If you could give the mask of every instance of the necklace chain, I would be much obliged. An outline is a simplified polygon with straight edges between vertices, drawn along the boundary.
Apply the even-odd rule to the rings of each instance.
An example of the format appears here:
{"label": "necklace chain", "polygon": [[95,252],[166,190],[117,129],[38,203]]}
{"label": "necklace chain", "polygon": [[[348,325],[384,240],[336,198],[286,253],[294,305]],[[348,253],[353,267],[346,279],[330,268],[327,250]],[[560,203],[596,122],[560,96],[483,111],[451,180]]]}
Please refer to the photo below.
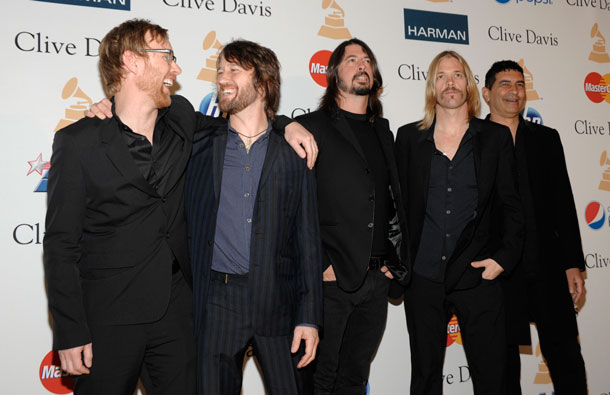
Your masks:
{"label": "necklace chain", "polygon": [[258,133],[252,136],[248,136],[238,131],[233,129],[237,134],[247,139],[247,143],[245,143],[245,147],[248,154],[253,143],[252,140],[253,139],[261,135],[267,131],[267,128],[265,128],[265,129]]}

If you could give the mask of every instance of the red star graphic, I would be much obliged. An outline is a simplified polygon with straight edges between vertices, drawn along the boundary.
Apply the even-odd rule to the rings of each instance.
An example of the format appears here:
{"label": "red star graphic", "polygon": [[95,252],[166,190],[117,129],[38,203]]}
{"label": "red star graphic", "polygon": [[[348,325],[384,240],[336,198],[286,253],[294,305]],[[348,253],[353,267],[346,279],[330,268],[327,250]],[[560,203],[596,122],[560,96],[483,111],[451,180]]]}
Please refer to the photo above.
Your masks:
{"label": "red star graphic", "polygon": [[50,167],[50,162],[48,161],[44,161],[42,158],[42,153],[40,153],[35,160],[29,161],[28,162],[28,163],[30,167],[26,175],[28,177],[31,173],[36,172],[42,176],[44,171],[49,169]]}

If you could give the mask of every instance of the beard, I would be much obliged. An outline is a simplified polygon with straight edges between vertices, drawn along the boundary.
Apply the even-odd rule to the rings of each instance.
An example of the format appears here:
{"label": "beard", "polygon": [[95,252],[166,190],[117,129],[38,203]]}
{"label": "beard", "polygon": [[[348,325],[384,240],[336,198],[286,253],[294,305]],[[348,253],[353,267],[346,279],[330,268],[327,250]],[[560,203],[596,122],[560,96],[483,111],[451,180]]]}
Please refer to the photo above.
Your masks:
{"label": "beard", "polygon": [[139,89],[147,93],[154,103],[157,108],[162,108],[169,107],[171,103],[171,98],[169,94],[165,93],[163,81],[165,76],[158,77],[160,73],[159,71],[151,66],[149,66],[144,76],[136,81],[136,84]]}
{"label": "beard", "polygon": [[369,76],[364,71],[353,76],[351,87],[346,86],[348,85],[340,78],[338,78],[338,88],[342,91],[346,93],[355,95],[360,96],[366,96],[370,94],[372,90],[370,83],[370,76],[369,79],[369,84],[364,85],[360,83],[356,83],[355,80],[362,75]]}
{"label": "beard", "polygon": [[253,84],[249,83],[241,88],[234,86],[233,87],[236,91],[235,96],[231,99],[225,98],[222,92],[225,86],[219,86],[217,94],[219,96],[218,103],[220,109],[223,113],[232,114],[238,113],[246,108],[256,100],[258,94]]}

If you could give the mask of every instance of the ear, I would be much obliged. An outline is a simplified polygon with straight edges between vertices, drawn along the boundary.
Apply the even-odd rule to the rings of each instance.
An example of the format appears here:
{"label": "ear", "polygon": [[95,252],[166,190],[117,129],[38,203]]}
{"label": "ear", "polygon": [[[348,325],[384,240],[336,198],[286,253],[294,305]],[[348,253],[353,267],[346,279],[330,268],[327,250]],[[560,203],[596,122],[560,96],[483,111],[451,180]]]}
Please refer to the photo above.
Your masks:
{"label": "ear", "polygon": [[141,58],[135,54],[135,53],[130,50],[126,50],[122,55],[122,61],[123,65],[127,70],[128,72],[136,74],[140,66],[139,63],[141,62]]}
{"label": "ear", "polygon": [[482,94],[483,98],[487,104],[489,104],[490,98],[490,90],[486,87],[484,86],[482,89]]}

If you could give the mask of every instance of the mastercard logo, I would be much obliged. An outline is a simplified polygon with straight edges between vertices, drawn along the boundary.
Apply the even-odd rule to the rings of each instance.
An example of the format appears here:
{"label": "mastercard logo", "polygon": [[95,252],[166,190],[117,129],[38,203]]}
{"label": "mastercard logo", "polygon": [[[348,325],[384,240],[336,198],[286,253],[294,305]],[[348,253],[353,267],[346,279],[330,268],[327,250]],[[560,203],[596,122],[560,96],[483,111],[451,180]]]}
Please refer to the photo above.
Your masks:
{"label": "mastercard logo", "polygon": [[312,78],[317,84],[325,88],[327,87],[326,71],[328,67],[329,60],[331,55],[331,51],[326,50],[322,50],[315,53],[311,58],[309,62],[309,71]]}
{"label": "mastercard logo", "polygon": [[448,347],[455,343],[462,345],[462,339],[458,320],[456,316],[457,315],[453,315],[447,326],[447,342],[446,346]]}
{"label": "mastercard logo", "polygon": [[54,351],[50,351],[42,360],[39,370],[39,378],[44,388],[48,391],[54,394],[69,394],[73,392],[74,384],[73,377],[62,372],[60,364],[59,354]]}
{"label": "mastercard logo", "polygon": [[596,72],[592,72],[587,75],[584,81],[584,89],[587,96],[592,102],[596,103],[600,103],[604,101],[610,103],[610,96],[609,92],[610,86],[610,74],[606,74],[603,76]]}

